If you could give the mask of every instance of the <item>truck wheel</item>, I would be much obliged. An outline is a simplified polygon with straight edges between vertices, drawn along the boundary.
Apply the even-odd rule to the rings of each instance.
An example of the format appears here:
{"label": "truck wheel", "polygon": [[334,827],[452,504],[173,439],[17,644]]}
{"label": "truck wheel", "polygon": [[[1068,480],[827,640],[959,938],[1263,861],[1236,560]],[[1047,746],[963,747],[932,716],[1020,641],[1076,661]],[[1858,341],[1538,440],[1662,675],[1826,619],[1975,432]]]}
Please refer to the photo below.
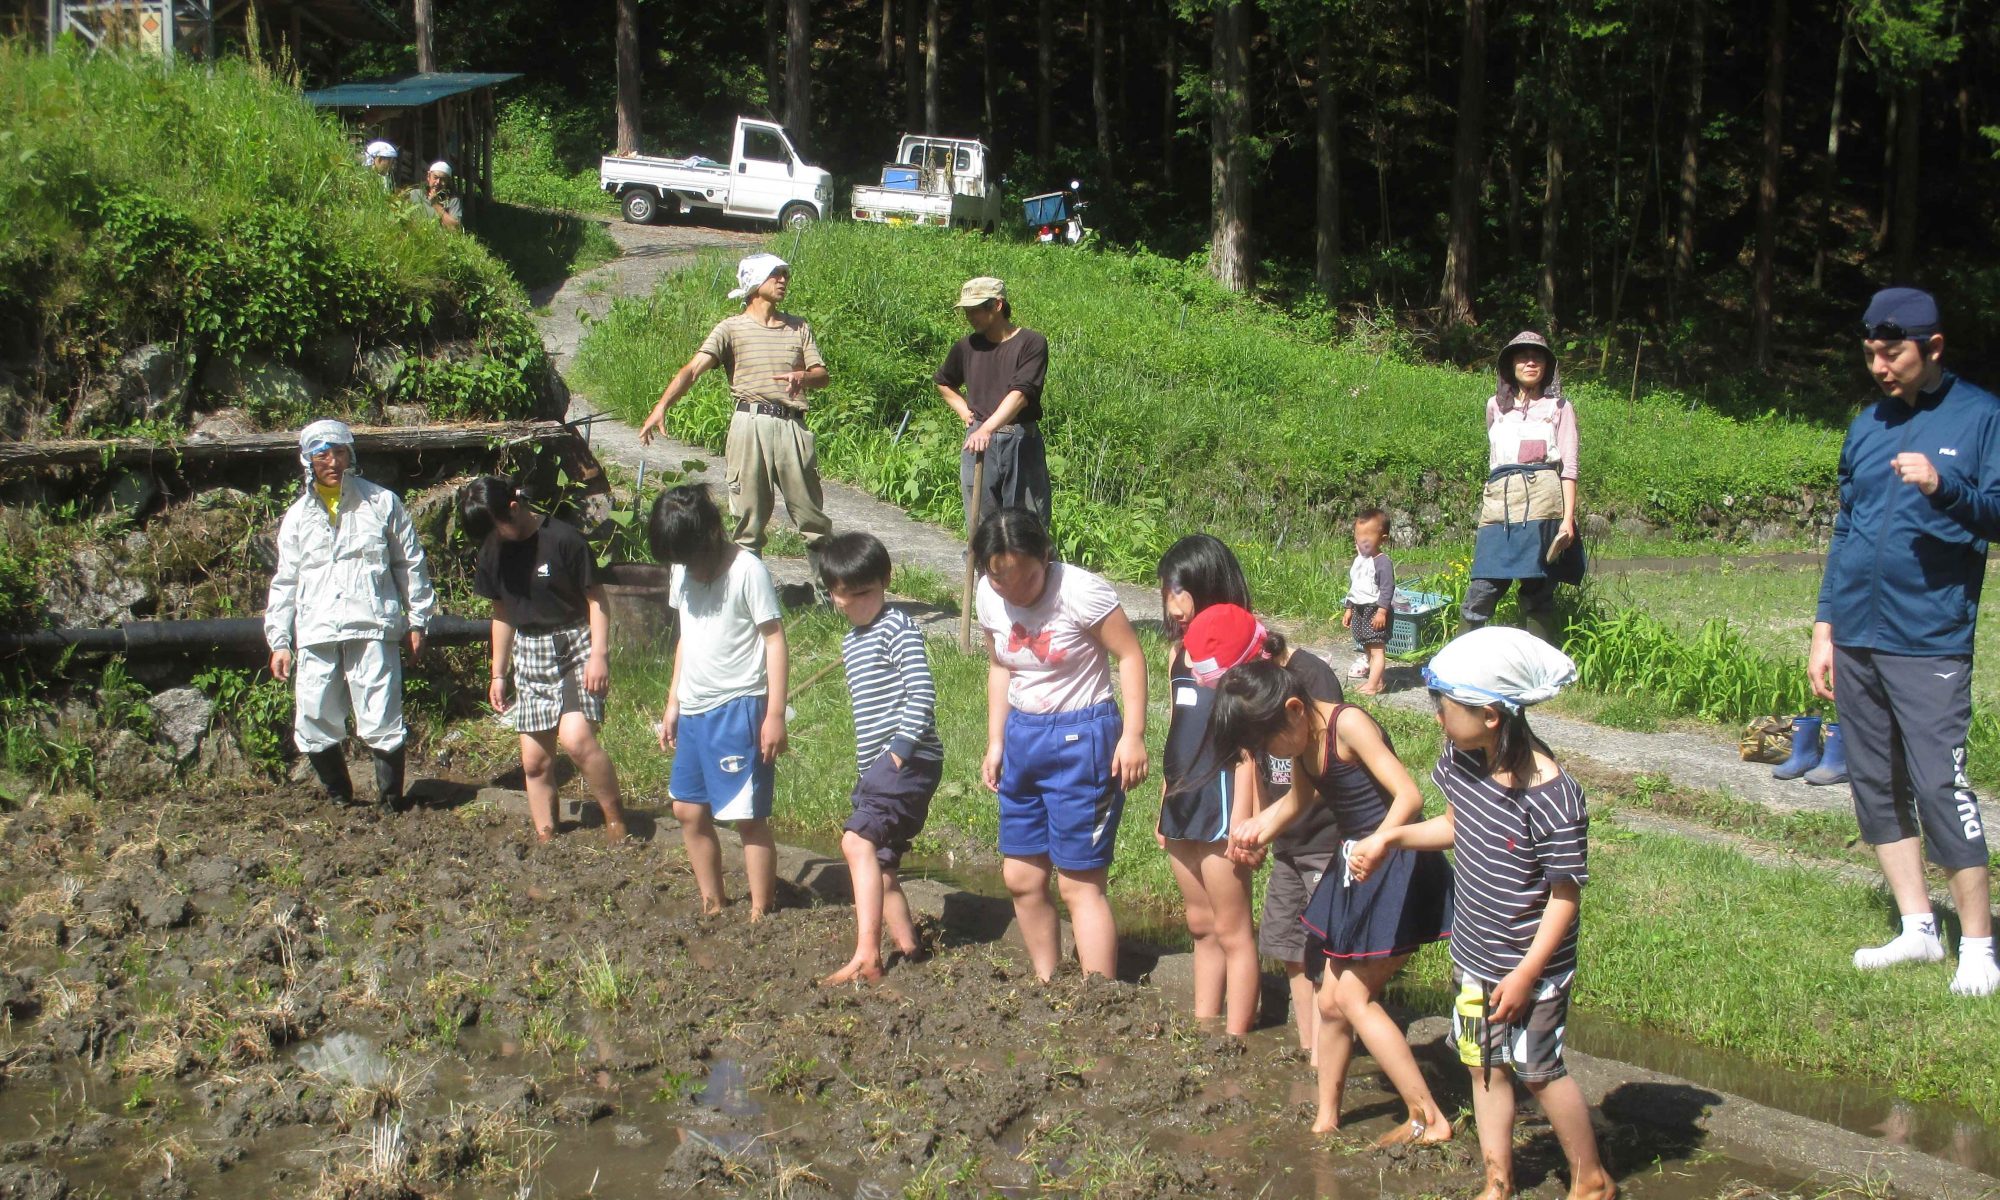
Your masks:
{"label": "truck wheel", "polygon": [[787,230],[802,230],[813,222],[816,218],[815,212],[810,205],[800,202],[795,202],[784,207],[780,214],[779,221],[780,227]]}
{"label": "truck wheel", "polygon": [[659,214],[659,204],[655,194],[644,188],[632,188],[625,192],[622,198],[622,207],[625,220],[631,223],[643,225],[654,223]]}

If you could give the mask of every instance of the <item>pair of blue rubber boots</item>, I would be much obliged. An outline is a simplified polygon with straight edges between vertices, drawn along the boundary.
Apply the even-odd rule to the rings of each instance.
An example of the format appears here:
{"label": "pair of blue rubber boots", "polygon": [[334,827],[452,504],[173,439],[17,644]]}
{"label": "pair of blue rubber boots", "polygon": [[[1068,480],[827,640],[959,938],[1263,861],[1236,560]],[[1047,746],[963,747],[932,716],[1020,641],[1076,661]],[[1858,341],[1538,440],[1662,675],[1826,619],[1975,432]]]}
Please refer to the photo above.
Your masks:
{"label": "pair of blue rubber boots", "polygon": [[1818,716],[1797,716],[1792,719],[1792,752],[1788,760],[1773,768],[1774,779],[1787,780],[1803,777],[1806,784],[1820,786],[1847,783],[1848,773],[1840,726],[1837,722],[1825,722]]}

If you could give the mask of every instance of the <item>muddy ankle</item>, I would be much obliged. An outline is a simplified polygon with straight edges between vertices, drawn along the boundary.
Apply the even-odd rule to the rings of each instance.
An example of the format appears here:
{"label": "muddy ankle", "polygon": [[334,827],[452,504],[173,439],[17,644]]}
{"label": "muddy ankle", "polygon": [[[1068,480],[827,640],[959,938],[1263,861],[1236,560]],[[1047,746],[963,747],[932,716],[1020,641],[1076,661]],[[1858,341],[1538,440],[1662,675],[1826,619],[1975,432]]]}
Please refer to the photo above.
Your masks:
{"label": "muddy ankle", "polygon": [[880,963],[859,959],[852,959],[839,970],[819,980],[819,986],[826,988],[843,986],[856,981],[871,983],[878,981],[884,976]]}
{"label": "muddy ankle", "polygon": [[607,842],[612,846],[617,846],[623,844],[629,835],[625,825],[622,821],[609,823],[605,826]]}
{"label": "muddy ankle", "polygon": [[1325,1134],[1338,1131],[1340,1124],[1338,1111],[1331,1113],[1323,1112],[1316,1114],[1316,1118],[1311,1127],[1311,1132],[1315,1134]]}
{"label": "muddy ankle", "polygon": [[1593,1174],[1574,1179],[1566,1200],[1614,1200],[1618,1193],[1618,1188],[1607,1172],[1600,1169]]}
{"label": "muddy ankle", "polygon": [[551,842],[557,832],[553,826],[546,826],[535,829],[536,842],[543,844]]}
{"label": "muddy ankle", "polygon": [[1488,1177],[1482,1190],[1475,1200],[1511,1200],[1513,1194],[1512,1180]]}

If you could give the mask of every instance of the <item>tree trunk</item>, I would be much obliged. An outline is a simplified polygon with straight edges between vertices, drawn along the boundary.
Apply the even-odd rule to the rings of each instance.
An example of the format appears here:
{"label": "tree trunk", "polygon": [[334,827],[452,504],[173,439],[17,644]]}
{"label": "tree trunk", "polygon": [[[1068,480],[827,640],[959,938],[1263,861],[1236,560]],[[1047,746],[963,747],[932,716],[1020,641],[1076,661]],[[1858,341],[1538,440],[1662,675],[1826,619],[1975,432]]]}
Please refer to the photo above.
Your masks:
{"label": "tree trunk", "polygon": [[1540,245],[1541,270],[1538,289],[1538,303],[1546,336],[1553,336],[1556,327],[1557,279],[1557,262],[1560,240],[1564,151],[1559,131],[1560,121],[1553,113],[1549,121],[1545,155],[1545,174]]}
{"label": "tree trunk", "polygon": [[1825,155],[1820,164],[1818,187],[1818,215],[1819,232],[1816,242],[1812,280],[1812,287],[1816,290],[1823,286],[1827,246],[1837,234],[1833,216],[1838,176],[1838,160],[1844,111],[1844,96],[1851,53],[1852,39],[1845,35],[1844,22],[1837,53],[1835,76],[1831,102]]}
{"label": "tree trunk", "polygon": [[1902,93],[1901,88],[1889,88],[1882,146],[1882,192],[1879,212],[1873,235],[1871,249],[1877,253],[1885,248],[1889,241],[1896,176],[1898,132],[1900,128],[1900,100]]}
{"label": "tree trunk", "polygon": [[923,108],[923,59],[920,51],[923,19],[923,6],[921,0],[904,0],[902,49],[904,69],[905,105],[905,131],[915,132],[921,128]]}
{"label": "tree trunk", "polygon": [[772,116],[782,119],[783,79],[785,0],[764,0],[764,40],[766,83],[766,100]]}
{"label": "tree trunk", "polygon": [[811,59],[812,45],[810,0],[787,0],[786,13],[785,114],[784,123],[795,139],[809,140],[811,135]]}
{"label": "tree trunk", "polygon": [[1447,325],[1472,324],[1473,249],[1476,232],[1481,133],[1485,84],[1485,0],[1466,0],[1462,45],[1449,231],[1444,274],[1439,296],[1441,322]]}
{"label": "tree trunk", "polygon": [[1788,0],[1770,0],[1762,132],[1762,161],[1759,178],[1756,217],[1757,246],[1754,268],[1752,307],[1753,358],[1757,369],[1767,369],[1771,360],[1777,223],[1783,131],[1783,96]]}
{"label": "tree trunk", "polygon": [[1920,86],[1914,79],[1901,85],[1898,106],[1895,199],[1892,209],[1892,274],[1896,283],[1907,283],[1912,280],[1915,267],[1918,208],[1918,180],[1921,103]]}
{"label": "tree trunk", "polygon": [[1178,42],[1173,11],[1168,6],[1163,12],[1161,27],[1162,102],[1160,140],[1160,158],[1163,188],[1171,193],[1175,186],[1174,150],[1178,132],[1179,94]]}
{"label": "tree trunk", "polygon": [[1036,87],[1036,154],[1038,162],[1046,163],[1052,152],[1052,82],[1055,29],[1053,0],[1039,0],[1037,8]]}
{"label": "tree trunk", "polygon": [[1095,126],[1096,151],[1100,168],[1108,179],[1111,167],[1112,149],[1112,119],[1107,72],[1106,6],[1103,0],[1089,0],[1086,6],[1091,60],[1091,89]]}
{"label": "tree trunk", "polygon": [[641,73],[638,26],[638,0],[616,0],[616,96],[617,150],[619,154],[637,153],[640,149],[641,132],[640,119]]}
{"label": "tree trunk", "polygon": [[437,70],[434,54],[433,37],[432,0],[413,0],[412,9],[417,69],[419,73],[431,73]]}
{"label": "tree trunk", "polygon": [[940,129],[939,92],[941,19],[940,0],[927,0],[925,11],[924,84],[924,129],[927,134],[936,135]]}
{"label": "tree trunk", "polygon": [[894,0],[882,0],[881,5],[880,38],[877,55],[877,69],[886,75],[891,68],[895,31],[893,16]]}
{"label": "tree trunk", "polygon": [[1249,115],[1249,16],[1247,0],[1213,0],[1211,101],[1212,107],[1211,170],[1212,223],[1210,272],[1228,290],[1247,291],[1253,282],[1254,260],[1251,250],[1251,197],[1249,156],[1245,145]]}
{"label": "tree trunk", "polygon": [[1705,74],[1708,0],[1689,0],[1690,29],[1689,38],[1690,58],[1688,96],[1680,159],[1677,235],[1675,239],[1670,286],[1670,310],[1677,310],[1679,299],[1692,273],[1695,241]]}
{"label": "tree trunk", "polygon": [[997,85],[993,56],[994,25],[997,19],[993,9],[987,8],[981,20],[980,37],[983,139],[990,150],[997,144]]}
{"label": "tree trunk", "polygon": [[1316,193],[1315,282],[1330,304],[1340,299],[1342,287],[1339,234],[1340,230],[1338,77],[1334,66],[1336,35],[1334,18],[1330,12],[1319,23],[1315,86],[1316,100]]}

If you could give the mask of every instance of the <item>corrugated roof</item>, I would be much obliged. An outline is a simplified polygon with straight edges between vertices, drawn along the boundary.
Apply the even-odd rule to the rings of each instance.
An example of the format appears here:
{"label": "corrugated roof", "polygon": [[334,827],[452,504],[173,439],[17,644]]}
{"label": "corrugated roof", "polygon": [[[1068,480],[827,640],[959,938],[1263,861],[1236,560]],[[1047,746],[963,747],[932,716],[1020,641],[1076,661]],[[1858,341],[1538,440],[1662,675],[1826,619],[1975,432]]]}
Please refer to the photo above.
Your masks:
{"label": "corrugated roof", "polygon": [[314,106],[336,108],[413,107],[426,105],[447,97],[504,83],[520,77],[520,73],[439,72],[344,83],[304,93],[304,98]]}

